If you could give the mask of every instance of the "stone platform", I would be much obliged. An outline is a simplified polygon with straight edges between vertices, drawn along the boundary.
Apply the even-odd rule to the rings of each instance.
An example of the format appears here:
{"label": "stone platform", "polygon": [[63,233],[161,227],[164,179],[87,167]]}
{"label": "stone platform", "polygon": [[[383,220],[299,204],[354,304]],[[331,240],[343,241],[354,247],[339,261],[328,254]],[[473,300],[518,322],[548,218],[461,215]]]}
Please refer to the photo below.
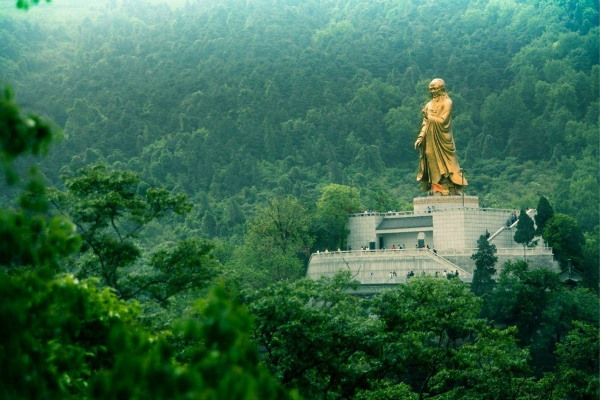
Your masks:
{"label": "stone platform", "polygon": [[[470,283],[475,264],[470,257],[477,249],[477,241],[482,235],[486,235],[490,243],[497,247],[499,259],[496,268],[499,272],[504,261],[526,259],[533,268],[547,268],[558,271],[557,263],[553,260],[552,249],[544,246],[542,240],[537,248],[523,250],[523,246],[513,241],[517,222],[510,222],[510,217],[517,210],[480,208],[477,196],[428,196],[413,199],[414,211],[394,212],[366,212],[349,215],[347,226],[349,232],[346,251],[334,251],[314,253],[310,259],[307,276],[314,279],[324,276],[332,276],[340,270],[350,270],[355,279],[370,287],[381,285],[387,286],[405,282],[407,273],[413,271],[416,275],[423,274],[442,277],[445,271],[458,271],[459,279]],[[533,217],[536,210],[529,210],[528,214]]]}

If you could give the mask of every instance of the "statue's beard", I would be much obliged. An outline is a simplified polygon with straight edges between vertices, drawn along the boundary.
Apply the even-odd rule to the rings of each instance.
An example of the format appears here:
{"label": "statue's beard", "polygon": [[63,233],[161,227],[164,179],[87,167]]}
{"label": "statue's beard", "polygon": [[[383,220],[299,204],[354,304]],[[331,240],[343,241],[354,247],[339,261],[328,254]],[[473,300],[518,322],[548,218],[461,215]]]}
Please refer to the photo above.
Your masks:
{"label": "statue's beard", "polygon": [[431,93],[431,97],[434,98],[434,99],[439,97],[443,95],[443,91],[439,90],[437,90],[432,92]]}

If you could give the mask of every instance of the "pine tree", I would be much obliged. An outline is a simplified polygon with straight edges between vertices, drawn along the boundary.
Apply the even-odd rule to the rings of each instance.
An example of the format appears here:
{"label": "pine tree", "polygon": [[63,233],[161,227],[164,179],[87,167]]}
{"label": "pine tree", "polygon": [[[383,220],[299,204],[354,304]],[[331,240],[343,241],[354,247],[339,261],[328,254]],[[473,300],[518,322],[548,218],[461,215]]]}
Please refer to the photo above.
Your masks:
{"label": "pine tree", "polygon": [[475,294],[479,296],[492,291],[495,283],[492,277],[496,272],[495,265],[499,258],[495,255],[496,251],[496,245],[489,243],[485,235],[482,235],[478,240],[478,251],[470,257],[475,261],[476,268],[474,272],[473,279],[471,287],[471,291]]}
{"label": "pine tree", "polygon": [[536,231],[536,235],[542,236],[545,225],[548,220],[553,217],[554,211],[548,200],[543,196],[541,196],[537,205],[537,212],[535,216]]}
{"label": "pine tree", "polygon": [[514,237],[515,242],[522,244],[524,249],[524,255],[525,253],[525,247],[529,246],[535,236],[535,228],[533,220],[529,216],[526,212],[525,209],[521,209],[518,220]]}

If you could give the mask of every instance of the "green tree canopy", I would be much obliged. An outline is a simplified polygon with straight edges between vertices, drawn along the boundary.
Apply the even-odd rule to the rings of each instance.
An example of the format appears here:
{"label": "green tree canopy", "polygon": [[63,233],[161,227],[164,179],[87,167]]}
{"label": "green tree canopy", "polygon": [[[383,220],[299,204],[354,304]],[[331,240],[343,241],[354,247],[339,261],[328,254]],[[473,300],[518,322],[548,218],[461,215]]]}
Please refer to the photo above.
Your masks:
{"label": "green tree canopy", "polygon": [[352,295],[351,290],[357,286],[349,280],[349,274],[340,274],[334,278],[315,281],[305,279],[294,283],[279,283],[250,296],[249,309],[256,319],[255,337],[258,345],[265,349],[265,361],[273,373],[287,388],[298,388],[301,394],[307,398],[338,399],[351,397],[357,390],[367,387],[367,378],[377,363],[372,357],[379,351],[378,320],[370,317],[368,310],[360,299]]}
{"label": "green tree canopy", "polygon": [[33,114],[23,115],[13,98],[12,90],[8,86],[0,89],[0,133],[0,165],[6,178],[8,183],[14,183],[17,179],[17,175],[13,167],[13,163],[16,157],[28,154],[38,155],[42,154],[46,154],[49,145],[52,140],[60,135],[60,131],[54,127],[48,122]]}
{"label": "green tree canopy", "polygon": [[583,248],[585,241],[583,234],[579,225],[573,217],[563,214],[558,213],[548,220],[544,229],[544,238],[553,249],[554,254],[560,265],[563,270],[567,269],[570,263],[574,267],[579,269],[583,252]]}
{"label": "green tree canopy", "polygon": [[520,261],[513,263],[509,261],[505,263],[496,286],[491,294],[484,299],[483,315],[493,321],[496,327],[517,326],[517,338],[521,347],[530,347],[532,356],[531,365],[538,371],[551,371],[556,361],[554,354],[556,347],[573,327],[573,321],[583,321],[589,323],[598,323],[598,301],[595,295],[584,289],[571,290],[562,284],[557,273],[544,269],[530,270],[526,262]]}
{"label": "green tree canopy", "polygon": [[320,198],[317,203],[316,210],[316,223],[317,241],[316,245],[323,249],[329,249],[334,250],[338,248],[345,248],[345,242],[348,233],[346,227],[349,213],[359,212],[362,208],[358,191],[354,188],[348,186],[336,184],[331,184],[324,187]]}
{"label": "green tree canopy", "polygon": [[[228,294],[223,287],[215,288],[200,310],[198,319],[189,319],[173,330],[191,344],[181,362],[176,360],[174,351],[164,338],[144,331],[138,324],[139,307],[135,301],[127,302],[118,299],[113,288],[97,288],[98,279],[79,281],[71,276],[53,277],[43,258],[31,257],[26,264],[30,269],[17,269],[10,274],[0,271],[0,296],[7,300],[0,310],[0,318],[5,326],[0,335],[0,359],[6,368],[0,376],[0,396],[4,398],[146,398],[165,399],[199,397],[216,399],[225,398],[262,398],[266,399],[299,398],[294,392],[289,392],[259,363],[256,349],[250,340],[252,321],[242,305],[230,300],[234,295]],[[148,196],[148,203],[132,202],[133,194],[127,195],[127,179],[116,179],[110,193],[105,192],[110,183],[101,180],[90,186],[75,179],[71,187],[90,195],[73,208],[81,226],[86,226],[85,233],[111,226],[120,238],[133,237],[125,232],[162,213],[173,200],[159,191]],[[190,279],[190,274],[182,277],[177,270],[187,267],[190,252],[196,253],[196,246],[180,244],[174,249],[163,249],[154,254],[152,263],[168,279]],[[65,241],[58,235],[50,235],[50,240],[23,241],[21,249],[4,248],[10,256],[16,249],[20,253],[46,255],[59,265],[66,255],[78,249],[70,245],[72,237]],[[43,217],[30,218],[29,212],[1,209],[2,217],[16,215],[15,222],[26,227],[45,228]],[[45,200],[44,193],[37,191],[37,202],[31,192],[24,203],[29,207]],[[129,211],[130,223],[123,223],[122,218]],[[16,226],[7,225],[6,231],[11,232]],[[37,250],[24,249],[25,243]],[[133,204],[147,207],[126,207]],[[85,210],[81,203],[93,210]]]}
{"label": "green tree canopy", "polygon": [[592,324],[580,322],[573,322],[574,327],[567,336],[564,342],[558,344],[556,352],[559,360],[558,371],[560,379],[560,384],[558,388],[559,396],[571,398],[592,398],[596,397],[600,391],[600,379],[598,375],[598,370],[600,367],[597,352],[600,347],[600,335],[596,324]]}
{"label": "green tree canopy", "polygon": [[0,395],[5,398],[85,398],[90,377],[95,375],[98,371],[111,368],[114,355],[108,345],[112,334],[119,329],[126,329],[138,314],[138,307],[118,301],[108,288],[101,290],[96,288],[93,282],[79,282],[70,276],[54,280],[35,274],[22,274],[11,276],[0,274],[0,294],[5,299],[9,299],[0,310],[0,318],[6,323],[0,338],[0,356],[5,367],[4,372],[0,376]]}
{"label": "green tree canopy", "polygon": [[449,280],[425,277],[413,279],[408,283],[386,292],[374,299],[372,311],[385,324],[381,342],[381,375],[392,384],[407,383],[420,398],[496,398],[517,397],[525,393],[520,376],[527,370],[527,352],[517,348],[513,330],[500,331],[488,328],[485,321],[477,317],[480,311],[480,300],[471,293],[468,287],[458,280]]}
{"label": "green tree canopy", "polygon": [[304,276],[313,238],[309,235],[310,217],[303,205],[295,198],[289,196],[281,199],[273,199],[256,211],[253,218],[248,222],[243,245],[235,249],[235,258],[231,261],[232,271],[236,280],[244,287],[260,288],[274,282],[298,280]]}
{"label": "green tree canopy", "polygon": [[149,223],[170,213],[181,214],[188,213],[192,206],[184,194],[172,194],[163,188],[147,188],[142,196],[137,193],[140,182],[139,176],[131,171],[114,170],[100,163],[82,168],[74,174],[64,176],[67,192],[54,191],[53,202],[59,211],[72,219],[85,242],[76,264],[76,274],[80,277],[97,277],[103,285],[113,288],[120,298],[125,299],[148,295],[163,303],[175,294],[184,290],[205,285],[217,271],[216,264],[210,255],[211,246],[204,241],[191,239],[175,244],[166,243],[151,256],[148,263],[143,265],[142,248],[137,240],[142,229]]}
{"label": "green tree canopy", "polygon": [[118,397],[129,398],[181,399],[188,398],[227,399],[231,398],[290,399],[299,399],[298,395],[285,389],[259,361],[257,350],[251,340],[252,320],[245,307],[234,300],[232,295],[221,284],[211,289],[210,294],[197,305],[195,317],[182,320],[172,328],[175,335],[190,344],[178,362],[174,357],[174,349],[162,338],[152,338],[144,332],[130,329],[119,332],[111,338],[110,347],[114,357],[114,366],[99,372],[91,382],[90,398],[113,399]]}

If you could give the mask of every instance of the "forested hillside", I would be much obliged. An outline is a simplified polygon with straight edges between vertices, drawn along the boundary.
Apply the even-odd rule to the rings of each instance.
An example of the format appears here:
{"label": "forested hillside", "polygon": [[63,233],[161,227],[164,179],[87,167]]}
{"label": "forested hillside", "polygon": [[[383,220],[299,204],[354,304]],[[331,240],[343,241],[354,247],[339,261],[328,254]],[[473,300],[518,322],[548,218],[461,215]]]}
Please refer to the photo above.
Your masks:
{"label": "forested hillside", "polygon": [[[598,281],[599,241],[599,5],[597,0],[216,0],[140,1],[18,0],[19,11],[13,1],[0,7],[0,297],[5,300],[0,307],[0,398],[72,399],[438,399],[589,399],[600,395]],[[304,278],[308,257],[317,249],[344,247],[349,211],[410,209],[412,198],[421,194],[416,177],[418,153],[413,149],[430,80],[443,77],[454,103],[454,130],[461,164],[469,180],[468,194],[479,196],[481,206],[539,210],[534,220],[522,217],[516,230],[525,249],[537,233],[552,247],[563,274],[542,268],[531,270],[526,260],[507,262],[497,274],[497,249],[482,236],[472,257],[476,265],[473,283],[423,276],[369,298],[353,296],[357,284],[348,273],[317,281]]]}
{"label": "forested hillside", "polygon": [[180,7],[130,1],[97,2],[85,18],[44,19],[41,5],[35,18],[25,19],[12,13],[2,16],[0,64],[3,79],[15,88],[19,103],[44,114],[64,128],[65,140],[51,152],[42,169],[55,184],[62,169],[74,170],[99,159],[140,173],[144,178],[190,194],[197,206],[186,223],[191,230],[207,232],[201,220],[214,218],[219,229],[207,235],[229,237],[252,212],[254,205],[274,196],[293,195],[309,206],[315,203],[324,184],[338,183],[358,188],[364,207],[378,210],[405,209],[419,190],[414,178],[418,156],[413,146],[420,122],[420,108],[426,99],[428,81],[441,76],[446,82],[455,105],[455,134],[461,162],[470,180],[469,194],[480,196],[484,207],[534,207],[539,194],[545,195],[559,211],[575,216],[586,232],[598,227],[598,1],[543,0],[539,1],[234,1],[191,1]]}

